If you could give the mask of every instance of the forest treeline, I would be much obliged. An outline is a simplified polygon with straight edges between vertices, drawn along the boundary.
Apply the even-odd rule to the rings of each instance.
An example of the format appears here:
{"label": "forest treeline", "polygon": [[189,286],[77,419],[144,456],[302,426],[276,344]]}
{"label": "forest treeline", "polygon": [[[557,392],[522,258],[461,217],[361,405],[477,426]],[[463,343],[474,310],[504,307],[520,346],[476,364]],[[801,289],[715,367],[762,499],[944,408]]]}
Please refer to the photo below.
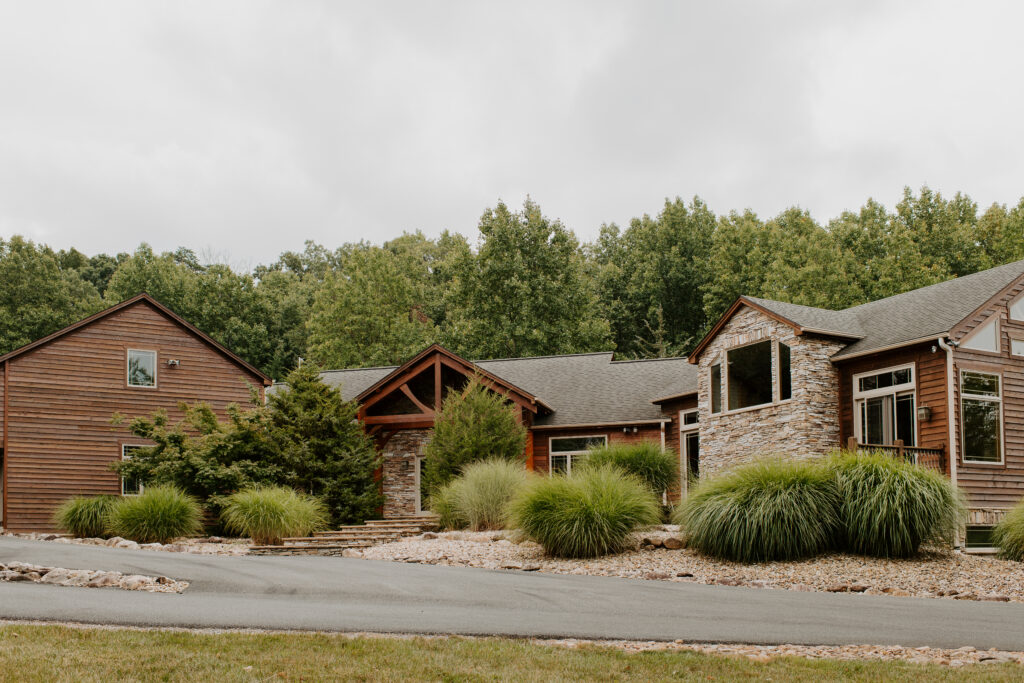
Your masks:
{"label": "forest treeline", "polygon": [[996,203],[980,214],[976,203],[961,192],[948,199],[926,187],[915,193],[908,188],[892,211],[872,200],[821,225],[799,207],[765,220],[749,210],[718,215],[699,198],[667,200],[659,214],[634,218],[627,227],[603,225],[595,242],[581,243],[573,232],[528,199],[519,210],[501,203],[483,213],[473,238],[449,231],[433,240],[416,231],[378,245],[362,241],[332,249],[309,241],[302,252],[284,252],[275,262],[241,273],[224,264],[204,264],[190,248],[157,254],[144,243],[132,253],[85,255],[75,249],[57,251],[16,236],[0,240],[0,353],[4,353],[144,290],[277,379],[303,359],[331,368],[397,364],[435,340],[473,360],[615,349],[619,357],[659,357],[684,354],[739,295],[744,294],[821,307],[844,308],[1024,258],[1024,198],[1012,208]]}

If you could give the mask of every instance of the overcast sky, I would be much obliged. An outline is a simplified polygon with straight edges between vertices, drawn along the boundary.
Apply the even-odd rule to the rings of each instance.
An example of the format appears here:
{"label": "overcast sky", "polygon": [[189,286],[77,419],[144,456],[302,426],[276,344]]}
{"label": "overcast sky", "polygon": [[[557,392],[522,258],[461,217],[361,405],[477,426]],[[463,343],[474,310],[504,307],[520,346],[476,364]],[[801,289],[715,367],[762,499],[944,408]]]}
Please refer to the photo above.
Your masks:
{"label": "overcast sky", "polygon": [[564,2],[220,2],[35,2],[0,0],[0,235],[21,234],[62,249],[73,245],[87,253],[129,251],[144,240],[160,251],[183,245],[247,268],[312,239],[331,247],[363,238],[377,243],[411,229],[434,235],[447,228],[474,236],[478,216],[499,199],[519,206],[527,194],[586,241],[602,224],[658,211],[666,197],[700,195],[718,213],[750,207],[765,217],[799,204],[822,222],[872,196],[891,207],[906,185],[969,193],[980,205],[1017,202],[1024,193],[1024,48],[1020,39],[1024,8],[1020,3],[861,2]]}

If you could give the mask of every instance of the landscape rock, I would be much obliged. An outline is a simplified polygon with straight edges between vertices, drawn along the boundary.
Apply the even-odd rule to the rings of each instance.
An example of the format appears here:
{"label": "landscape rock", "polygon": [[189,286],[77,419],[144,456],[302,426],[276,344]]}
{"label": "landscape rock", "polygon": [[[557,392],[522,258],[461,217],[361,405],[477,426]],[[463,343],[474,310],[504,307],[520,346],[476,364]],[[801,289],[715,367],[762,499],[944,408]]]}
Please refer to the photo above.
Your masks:
{"label": "landscape rock", "polygon": [[118,548],[127,549],[139,549],[140,546],[137,542],[129,540],[120,540],[114,547]]}
{"label": "landscape rock", "polygon": [[91,579],[86,585],[88,587],[97,588],[118,586],[120,581],[120,574],[107,572],[103,572]]}
{"label": "landscape rock", "polygon": [[438,538],[438,534],[434,532],[428,532],[421,533],[421,538],[425,540],[433,540]]}
{"label": "landscape rock", "polygon": [[129,575],[120,579],[119,584],[120,587],[126,590],[139,590],[148,587],[156,582],[150,577],[138,575]]}
{"label": "landscape rock", "polygon": [[41,583],[50,584],[58,584],[68,579],[71,573],[67,569],[55,568],[45,574],[40,580]]}
{"label": "landscape rock", "polygon": [[683,545],[682,540],[676,537],[669,536],[663,540],[663,546],[667,549],[673,550],[677,550],[682,549]]}

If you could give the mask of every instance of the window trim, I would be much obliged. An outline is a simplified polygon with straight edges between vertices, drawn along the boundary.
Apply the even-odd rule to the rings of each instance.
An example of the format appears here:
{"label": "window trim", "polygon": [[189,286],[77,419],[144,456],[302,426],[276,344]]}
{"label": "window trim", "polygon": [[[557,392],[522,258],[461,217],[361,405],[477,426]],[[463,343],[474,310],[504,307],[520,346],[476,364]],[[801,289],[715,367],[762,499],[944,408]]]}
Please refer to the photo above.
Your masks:
{"label": "window trim", "polygon": [[[688,494],[688,487],[690,474],[689,469],[689,455],[687,445],[687,437],[697,435],[699,445],[700,433],[699,409],[695,408],[693,409],[687,409],[678,411],[679,428],[678,432],[679,442],[678,454],[679,462],[680,484],[680,491],[683,498]],[[684,424],[684,415],[697,414],[699,419],[696,423]]]}
{"label": "window trim", "polygon": [[1014,353],[1014,342],[1024,344],[1024,338],[1020,338],[1016,335],[1010,334],[1009,337],[1009,352],[1012,357],[1020,358],[1024,357],[1024,352],[1018,353]]}
{"label": "window trim", "polygon": [[[920,404],[918,395],[916,363],[913,362],[879,368],[852,375],[852,399],[853,431],[858,443],[865,443],[861,415],[861,402],[874,398],[892,396],[894,402],[899,396],[909,393],[913,396],[914,404],[914,443],[919,444],[920,434],[919,423],[916,416],[916,410]],[[905,369],[910,369],[910,381],[905,383],[879,389],[861,391],[859,387],[861,378],[887,373],[893,373]],[[893,427],[895,433],[895,423]]]}
{"label": "window trim", "polygon": [[[1005,468],[1005,433],[1004,378],[1002,372],[964,367],[960,367],[959,372],[959,429],[960,433],[959,442],[960,449],[959,460],[962,465]],[[967,460],[966,455],[966,437],[963,412],[965,399],[995,402],[999,404],[999,427],[998,434],[1000,459],[996,461]],[[965,393],[963,389],[963,376],[967,372],[995,376],[999,377],[999,396],[995,397],[976,394]]]}
{"label": "window trim", "polygon": [[[966,353],[972,353],[983,354],[991,356],[1002,356],[1002,337],[1003,327],[1001,317],[998,311],[989,315],[979,324],[972,329],[963,337],[959,341],[958,349],[962,349]],[[996,351],[965,346],[985,328],[991,323],[995,326]]]}
{"label": "window trim", "polygon": [[[158,389],[158,383],[159,354],[157,350],[149,349],[126,348],[125,355],[125,369],[126,373],[125,378],[126,386],[135,389]],[[131,356],[132,352],[143,353],[152,353],[154,362],[153,368],[154,370],[153,385],[141,385],[131,383],[130,364]]]}
{"label": "window trim", "polygon": [[[122,462],[132,459],[127,455],[126,450],[131,449],[145,448],[152,447],[152,444],[139,444],[121,443],[121,458]],[[144,484],[139,481],[137,493],[125,493],[125,478],[121,476],[120,481],[121,496],[139,496],[144,490]]]}
{"label": "window trim", "polygon": [[557,452],[553,450],[553,441],[557,439],[595,439],[600,438],[604,440],[604,446],[607,446],[609,442],[608,434],[581,434],[569,436],[564,435],[548,437],[548,472],[549,476],[554,476],[554,472],[552,466],[552,457],[556,455],[561,456],[567,456],[567,466],[564,474],[571,476],[572,472],[572,461],[574,456],[586,454],[590,449],[567,451],[559,451]]}
{"label": "window trim", "polygon": [[1024,301],[1024,292],[1021,292],[1006,302],[1007,321],[1024,322],[1024,318],[1017,318],[1013,316],[1012,309],[1014,305],[1023,301]]}
{"label": "window trim", "polygon": [[[684,409],[679,411],[678,416],[680,428],[680,432],[687,432],[699,430],[700,425],[699,416],[699,408],[693,408],[691,409]],[[686,415],[697,414],[697,421],[692,423],[685,423],[684,419]]]}

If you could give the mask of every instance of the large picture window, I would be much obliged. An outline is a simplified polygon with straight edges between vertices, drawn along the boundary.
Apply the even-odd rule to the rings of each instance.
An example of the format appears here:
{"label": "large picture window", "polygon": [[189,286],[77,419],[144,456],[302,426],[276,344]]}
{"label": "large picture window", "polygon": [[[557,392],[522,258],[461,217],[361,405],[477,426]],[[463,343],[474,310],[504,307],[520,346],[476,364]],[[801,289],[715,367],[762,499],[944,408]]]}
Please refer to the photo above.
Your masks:
{"label": "large picture window", "polygon": [[155,351],[128,349],[127,354],[127,382],[129,386],[144,387],[156,387],[156,371],[157,355]]}
{"label": "large picture window", "polygon": [[916,446],[916,389],[913,364],[856,375],[854,381],[855,430],[859,443],[875,445],[890,445],[899,439],[907,446]]}
{"label": "large picture window", "polygon": [[586,454],[591,448],[600,447],[607,445],[607,435],[597,436],[565,437],[550,437],[549,442],[550,474],[572,474],[573,459]]}
{"label": "large picture window", "polygon": [[772,340],[767,340],[727,351],[728,409],[733,410],[771,403],[773,399],[772,392]]}
{"label": "large picture window", "polygon": [[1002,463],[1001,386],[1001,378],[998,374],[964,370],[961,374],[961,423],[963,447],[963,461],[979,463]]}

